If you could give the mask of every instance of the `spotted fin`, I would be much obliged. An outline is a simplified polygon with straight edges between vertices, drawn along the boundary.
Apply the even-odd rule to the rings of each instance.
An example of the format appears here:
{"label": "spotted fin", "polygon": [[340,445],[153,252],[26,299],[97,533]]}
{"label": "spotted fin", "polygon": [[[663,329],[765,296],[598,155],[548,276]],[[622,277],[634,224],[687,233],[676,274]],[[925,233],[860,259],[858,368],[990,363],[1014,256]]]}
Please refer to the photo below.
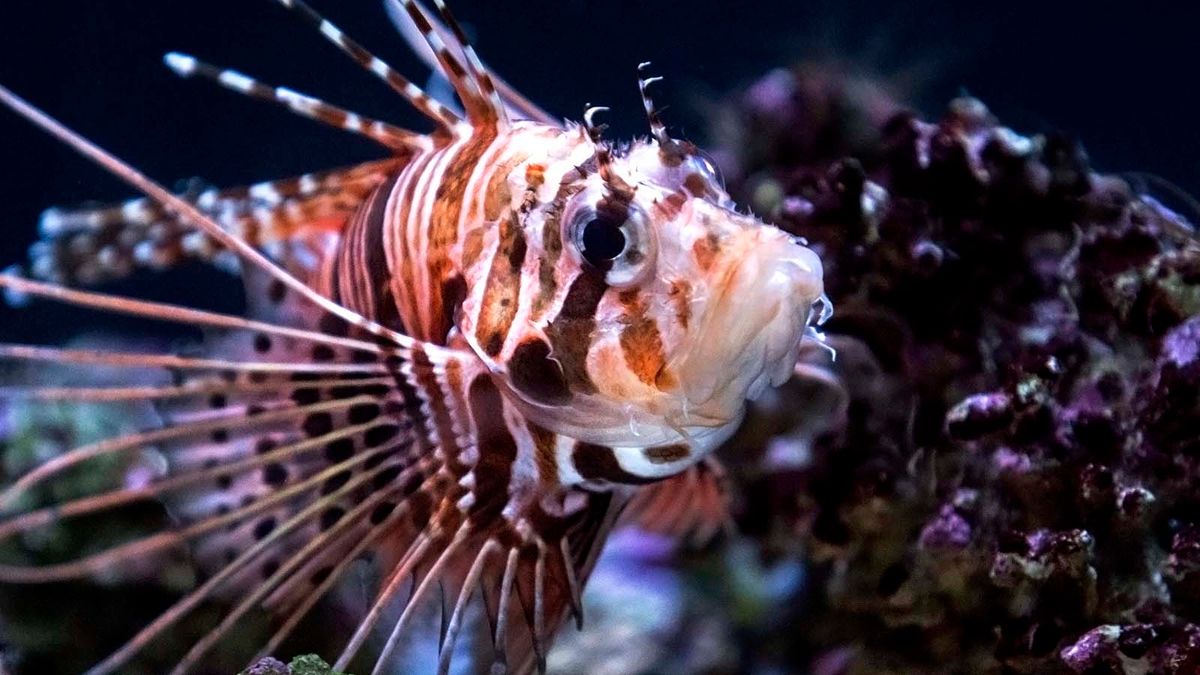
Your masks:
{"label": "spotted fin", "polygon": [[[234,607],[177,662],[172,674],[192,672],[249,615],[261,612],[278,617],[265,651],[275,650],[359,555],[371,550],[381,566],[383,586],[337,662],[342,669],[354,659],[385,616],[395,616],[371,672],[381,673],[412,615],[437,589],[454,598],[443,641],[451,654],[470,589],[482,587],[499,662],[515,672],[544,665],[551,634],[570,611],[580,615],[580,588],[623,501],[613,496],[532,484],[516,463],[519,441],[513,429],[525,429],[475,355],[422,342],[342,306],[281,267],[218,221],[0,87],[1,102],[140,190],[162,208],[240,258],[242,266],[278,286],[284,299],[271,320],[249,319],[76,289],[0,274],[0,288],[82,307],[201,327],[218,333],[204,352],[193,356],[0,344],[0,360],[171,374],[169,382],[108,387],[11,384],[4,395],[37,400],[138,401],[158,404],[162,424],[74,448],[29,470],[0,492],[0,539],[9,539],[72,519],[151,499],[170,504],[177,518],[161,530],[48,566],[0,565],[0,582],[47,583],[117,573],[171,551],[189,549],[211,574],[89,673],[121,673],[146,646],[213,597],[230,597]],[[31,496],[77,467],[151,448],[166,458],[161,472],[133,485],[126,482],[69,501],[29,503]]]}
{"label": "spotted fin", "polygon": [[[235,266],[236,256],[213,237],[179,221],[168,208],[149,198],[138,198],[118,205],[47,210],[40,219],[40,240],[31,247],[27,274],[36,279],[71,285],[89,285],[119,279],[139,269],[165,269],[190,259]],[[356,209],[402,163],[397,158],[236,188],[198,190],[178,195],[233,235],[284,260],[290,242],[301,241],[309,237],[340,232]]]}

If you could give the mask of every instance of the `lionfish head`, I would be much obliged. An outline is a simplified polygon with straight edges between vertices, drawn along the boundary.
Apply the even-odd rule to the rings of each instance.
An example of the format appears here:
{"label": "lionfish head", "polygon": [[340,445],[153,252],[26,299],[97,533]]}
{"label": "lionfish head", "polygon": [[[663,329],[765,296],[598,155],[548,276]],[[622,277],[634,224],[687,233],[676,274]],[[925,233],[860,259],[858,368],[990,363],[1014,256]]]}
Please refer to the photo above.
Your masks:
{"label": "lionfish head", "polygon": [[736,209],[712,163],[694,145],[668,138],[665,132],[617,149],[600,140],[590,122],[581,131],[583,153],[592,152],[588,167],[566,173],[558,195],[568,195],[542,214],[546,229],[539,238],[561,249],[556,270],[558,311],[530,317],[502,369],[508,388],[525,403],[527,417],[549,429],[586,442],[616,448],[687,447],[673,466],[653,467],[655,474],[679,470],[716,446],[732,432],[744,413],[746,400],[791,377],[801,343],[825,310],[822,265],[817,255],[796,238]]}

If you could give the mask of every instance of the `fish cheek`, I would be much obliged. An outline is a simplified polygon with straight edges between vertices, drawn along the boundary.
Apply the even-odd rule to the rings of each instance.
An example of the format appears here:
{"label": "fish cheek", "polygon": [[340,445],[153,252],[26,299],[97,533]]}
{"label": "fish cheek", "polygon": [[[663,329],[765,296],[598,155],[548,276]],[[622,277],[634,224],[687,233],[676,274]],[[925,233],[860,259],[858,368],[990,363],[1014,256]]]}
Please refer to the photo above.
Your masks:
{"label": "fish cheek", "polygon": [[511,356],[507,367],[513,388],[533,402],[549,405],[559,406],[567,404],[571,400],[572,395],[562,368],[559,364],[550,357],[550,346],[544,340],[537,338],[530,338],[518,345]]}

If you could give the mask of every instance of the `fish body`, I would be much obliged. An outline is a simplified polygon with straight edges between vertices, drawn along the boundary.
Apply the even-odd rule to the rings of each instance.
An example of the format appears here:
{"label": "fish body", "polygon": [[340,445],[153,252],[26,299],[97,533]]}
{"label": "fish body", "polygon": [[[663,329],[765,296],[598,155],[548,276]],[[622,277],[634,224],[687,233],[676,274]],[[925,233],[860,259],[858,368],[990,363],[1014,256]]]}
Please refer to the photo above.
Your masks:
{"label": "fish body", "polygon": [[[278,627],[262,651],[273,652],[357,558],[370,553],[381,583],[335,664],[347,668],[373,637],[380,640],[372,670],[383,672],[416,608],[436,594],[444,598],[440,669],[445,671],[477,588],[491,628],[495,670],[518,672],[543,665],[553,633],[569,614],[582,619],[581,589],[611,527],[646,503],[721,516],[712,451],[740,423],[746,400],[791,376],[800,345],[822,317],[822,272],[818,256],[792,237],[736,210],[712,165],[696,147],[668,136],[640,79],[652,136],[619,146],[602,139],[591,108],[581,124],[556,122],[486,70],[441,0],[435,17],[415,2],[396,0],[391,7],[455,89],[464,113],[434,100],[297,0],[279,0],[436,122],[432,134],[418,134],[173,53],[167,65],[378,141],[392,156],[374,163],[246,187],[176,197],[1,88],[3,102],[145,192],[146,198],[105,209],[47,212],[29,269],[34,280],[6,274],[0,284],[14,292],[215,330],[200,356],[103,353],[12,345],[0,347],[3,357],[170,371],[170,385],[98,388],[34,386],[9,390],[30,398],[155,402],[163,425],[75,449],[36,468],[0,493],[0,537],[12,537],[59,521],[147,498],[167,503],[175,519],[171,529],[66,563],[36,568],[0,565],[0,582],[44,583],[91,576],[121,564],[184,548],[208,574],[207,579],[90,672],[118,672],[146,646],[209,598],[231,598],[233,609],[180,660],[176,672],[190,671],[248,615],[265,609]],[[68,288],[190,258],[236,263],[246,282],[251,314],[244,319]],[[145,448],[163,453],[166,468],[146,484],[21,512],[20,496],[86,461]]]}

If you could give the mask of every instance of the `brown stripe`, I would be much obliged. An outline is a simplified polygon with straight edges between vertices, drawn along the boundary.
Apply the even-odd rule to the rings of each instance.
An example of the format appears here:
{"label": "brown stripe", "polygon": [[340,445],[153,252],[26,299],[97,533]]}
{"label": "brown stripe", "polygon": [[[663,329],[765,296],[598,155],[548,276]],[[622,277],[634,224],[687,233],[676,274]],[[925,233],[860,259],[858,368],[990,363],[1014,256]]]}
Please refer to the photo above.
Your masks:
{"label": "brown stripe", "polygon": [[474,422],[479,453],[479,460],[474,470],[475,482],[475,500],[470,510],[470,516],[478,521],[485,522],[499,515],[507,502],[513,466],[517,456],[517,444],[505,421],[502,396],[489,376],[485,374],[477,377],[470,383],[468,394],[471,417]]}
{"label": "brown stripe", "polygon": [[536,163],[532,163],[526,167],[525,180],[528,191],[536,191],[544,184],[545,178],[545,165]]}
{"label": "brown stripe", "polygon": [[711,232],[706,236],[696,240],[693,246],[693,254],[699,266],[702,271],[708,271],[713,265],[720,250],[720,241],[716,234]]}
{"label": "brown stripe", "polygon": [[476,338],[487,354],[494,357],[499,354],[517,313],[521,283],[521,269],[525,259],[527,248],[525,237],[515,212],[511,212],[502,220],[496,252],[493,256],[477,320]]}
{"label": "brown stripe", "polygon": [[490,222],[499,220],[511,206],[512,194],[509,184],[509,179],[516,167],[527,159],[527,155],[523,153],[512,153],[504,163],[494,168],[487,184],[486,190],[483,196],[483,208],[484,218]]}
{"label": "brown stripe", "polygon": [[447,49],[443,48],[438,52],[444,64],[450,72],[454,79],[460,80],[466,77],[466,73],[464,67]]}
{"label": "brown stripe", "polygon": [[632,474],[624,470],[617,460],[613,449],[606,447],[578,441],[572,451],[572,462],[579,475],[588,480],[596,480],[627,484],[648,484],[657,479],[643,477]]}
{"label": "brown stripe", "polygon": [[693,172],[687,175],[684,180],[684,188],[695,197],[715,197],[716,195],[711,186],[710,182],[698,173]]}
{"label": "brown stripe", "polygon": [[543,317],[558,289],[557,280],[555,274],[557,265],[563,249],[562,243],[561,220],[567,201],[584,188],[582,183],[564,180],[551,204],[546,208],[542,231],[542,239],[543,255],[539,258],[538,280],[538,294],[534,299],[531,306],[531,321],[538,321]]}
{"label": "brown stripe", "polygon": [[531,422],[527,422],[527,427],[535,445],[535,462],[538,468],[541,483],[555,486],[558,482],[558,469],[556,453],[556,445],[557,435]]}
{"label": "brown stripe", "polygon": [[398,171],[376,188],[351,221],[339,252],[336,275],[337,293],[343,304],[395,330],[404,331],[394,299],[389,291],[393,273],[388,265],[383,243],[386,210],[391,191],[399,177]]}
{"label": "brown stripe", "polygon": [[468,294],[467,284],[462,274],[454,273],[441,282],[440,294],[442,303],[442,315],[440,319],[442,326],[454,326],[457,314]]}
{"label": "brown stripe", "polygon": [[417,385],[423,390],[429,407],[431,419],[448,468],[456,477],[466,473],[468,467],[462,464],[459,458],[461,450],[457,444],[451,415],[447,403],[451,394],[443,389],[423,348],[415,348],[413,352],[412,362]]}
{"label": "brown stripe", "polygon": [[517,346],[508,360],[508,370],[513,387],[532,401],[555,406],[564,405],[570,401],[571,395],[565,376],[561,367],[555,360],[550,358],[551,348],[545,341],[535,337],[527,339]]}
{"label": "brown stripe", "polygon": [[661,336],[656,322],[647,316],[647,307],[637,290],[621,294],[621,299],[627,310],[627,314],[623,317],[625,325],[619,339],[627,367],[645,384],[653,386],[666,363]]}
{"label": "brown stripe", "polygon": [[598,305],[608,287],[605,282],[603,273],[592,269],[585,269],[577,276],[570,289],[559,313],[545,331],[551,342],[551,349],[561,366],[568,385],[571,390],[584,393],[594,393],[596,388],[586,369],[586,358],[591,345]]}
{"label": "brown stripe", "polygon": [[406,9],[409,15],[419,32],[428,37],[433,31],[432,27],[423,12],[415,6],[413,2],[409,1],[404,3]]}
{"label": "brown stripe", "polygon": [[434,449],[429,440],[433,428],[428,417],[424,412],[424,402],[408,376],[400,371],[405,361],[399,354],[392,354],[383,358],[383,363],[391,375],[402,398],[402,411],[415,430],[415,439],[422,453],[432,453]]}
{"label": "brown stripe", "polygon": [[[430,289],[439,289],[453,274],[449,251],[458,241],[460,219],[467,196],[466,191],[471,174],[485,152],[495,138],[494,133],[476,132],[454,157],[450,159],[441,172],[427,232],[428,240],[426,262]],[[424,299],[430,309],[429,315],[438,325],[429,326],[428,336],[442,342],[453,326],[452,321],[445,318],[453,316],[453,309],[439,293],[432,293],[432,297]]]}
{"label": "brown stripe", "polygon": [[675,444],[671,445],[645,448],[642,453],[648,461],[653,464],[666,464],[676,462],[687,458],[690,454],[690,448],[685,444]]}
{"label": "brown stripe", "polygon": [[466,388],[462,378],[463,376],[462,366],[458,360],[449,360],[445,366],[445,375],[449,392],[453,405],[459,415],[465,415],[469,413],[469,404],[466,394]]}

